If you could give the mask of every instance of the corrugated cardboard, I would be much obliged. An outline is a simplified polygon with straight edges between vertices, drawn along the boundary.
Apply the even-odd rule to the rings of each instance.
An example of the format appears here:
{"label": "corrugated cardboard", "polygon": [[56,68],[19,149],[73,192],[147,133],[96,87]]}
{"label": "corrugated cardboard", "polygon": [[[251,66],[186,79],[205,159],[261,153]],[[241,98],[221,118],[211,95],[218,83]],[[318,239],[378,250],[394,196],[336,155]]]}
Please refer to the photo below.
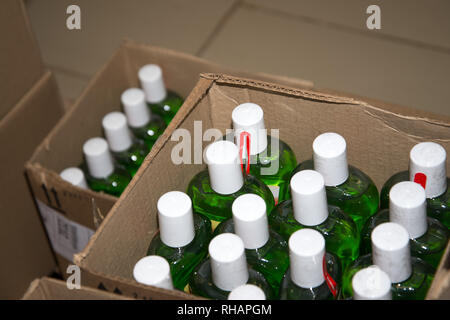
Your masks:
{"label": "corrugated cardboard", "polygon": [[[121,110],[120,97],[123,91],[130,87],[139,87],[137,73],[140,67],[149,63],[156,63],[162,67],[167,87],[186,97],[195,85],[201,72],[229,72],[239,75],[251,75],[244,72],[239,72],[225,68],[196,57],[166,49],[140,44],[130,41],[126,41],[96,75],[71,108],[36,150],[26,166],[27,171],[34,194],[37,199],[64,215],[65,218],[94,230],[98,226],[114,204],[117,198],[109,195],[80,189],[62,180],[58,174],[66,167],[79,165],[82,161],[82,145],[89,138],[96,136],[102,136],[101,119],[106,113],[117,110]],[[252,77],[287,84],[299,88],[312,88],[312,83],[308,81],[274,76],[263,74],[251,74]],[[57,253],[57,257],[63,276],[70,261]],[[173,125],[166,130],[170,131]]]}
{"label": "corrugated cardboard", "polygon": [[[259,104],[264,110],[266,128],[280,129],[280,138],[289,144],[295,152],[298,161],[309,159],[312,154],[312,141],[318,134],[329,131],[338,132],[346,138],[349,162],[370,175],[379,189],[386,179],[396,172],[407,168],[409,149],[419,141],[430,140],[438,142],[449,152],[450,148],[450,119],[417,117],[407,108],[400,108],[403,113],[394,113],[388,105],[381,106],[360,100],[293,88],[276,84],[224,75],[202,74],[196,86],[171,124],[171,129],[182,128],[194,133],[194,121],[202,121],[203,130],[217,128],[223,131],[231,126],[231,112],[238,104],[250,101]],[[148,157],[137,175],[83,251],[75,256],[76,264],[82,268],[82,282],[93,287],[100,287],[135,297],[157,299],[196,298],[191,295],[138,285],[132,278],[132,270],[135,263],[145,255],[150,241],[158,229],[156,204],[159,197],[166,192],[173,190],[185,191],[191,178],[206,166],[189,164],[174,165],[171,160],[172,149],[179,142],[170,140],[170,131],[166,131]],[[436,278],[443,272],[448,263],[442,266]],[[209,142],[203,142],[203,150]],[[450,171],[450,160],[446,166]]]}

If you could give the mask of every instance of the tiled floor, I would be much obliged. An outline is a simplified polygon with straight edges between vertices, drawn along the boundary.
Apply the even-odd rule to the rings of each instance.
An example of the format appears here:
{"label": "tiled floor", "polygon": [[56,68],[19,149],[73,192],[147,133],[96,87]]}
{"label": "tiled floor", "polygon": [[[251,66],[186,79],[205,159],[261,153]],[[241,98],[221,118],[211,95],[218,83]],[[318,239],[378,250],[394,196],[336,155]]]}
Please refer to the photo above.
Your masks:
{"label": "tiled floor", "polygon": [[[69,100],[77,97],[92,75],[111,55],[125,37],[190,53],[227,65],[251,71],[260,71],[312,80],[320,87],[325,87],[439,113],[450,115],[450,23],[447,16],[450,11],[450,0],[398,0],[394,1],[354,0],[337,1],[333,0],[168,0],[161,1],[125,0],[70,1],[66,0],[27,0],[28,11],[46,63],[55,72],[64,97]],[[69,4],[77,4],[81,7],[82,30],[70,31],[65,27],[66,9]],[[373,31],[366,28],[366,7],[371,4],[380,4],[382,29]]]}

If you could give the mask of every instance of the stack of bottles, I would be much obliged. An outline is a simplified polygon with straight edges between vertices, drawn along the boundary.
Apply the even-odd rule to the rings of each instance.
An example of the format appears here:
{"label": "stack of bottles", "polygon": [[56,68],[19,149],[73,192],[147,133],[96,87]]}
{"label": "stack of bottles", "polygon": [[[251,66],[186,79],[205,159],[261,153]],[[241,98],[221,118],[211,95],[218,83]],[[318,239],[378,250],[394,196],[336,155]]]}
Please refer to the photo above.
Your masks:
{"label": "stack of bottles", "polygon": [[146,156],[172,119],[184,101],[179,95],[172,91],[166,89],[163,79],[162,70],[158,65],[150,64],[142,67],[137,74],[142,88],[130,88],[124,91],[121,96],[121,102],[124,112],[112,112],[105,115],[102,120],[102,126],[105,138],[101,137],[94,137],[87,140],[83,146],[84,162],[78,167],[65,168],[60,174],[63,179],[78,187],[106,193],[116,196],[120,196],[143,162]]}
{"label": "stack of bottles", "polygon": [[[334,299],[377,300],[390,299],[424,299],[429,288],[448,241],[449,193],[445,168],[446,152],[440,145],[430,142],[419,143],[411,149],[409,174],[395,174],[382,188],[380,209],[380,196],[374,183],[364,172],[347,163],[347,143],[341,135],[329,132],[320,135],[312,142],[313,158],[297,165],[295,154],[285,142],[265,133],[263,108],[253,103],[243,103],[232,111],[233,137],[211,143],[207,148],[204,155],[207,168],[194,176],[185,191],[171,191],[161,196],[156,205],[158,215],[159,231],[150,242],[146,256],[136,263],[133,273],[136,282],[172,290],[179,290],[212,299],[240,299],[244,300],[283,299],[306,300]],[[265,171],[274,164],[275,169],[270,172]]]}

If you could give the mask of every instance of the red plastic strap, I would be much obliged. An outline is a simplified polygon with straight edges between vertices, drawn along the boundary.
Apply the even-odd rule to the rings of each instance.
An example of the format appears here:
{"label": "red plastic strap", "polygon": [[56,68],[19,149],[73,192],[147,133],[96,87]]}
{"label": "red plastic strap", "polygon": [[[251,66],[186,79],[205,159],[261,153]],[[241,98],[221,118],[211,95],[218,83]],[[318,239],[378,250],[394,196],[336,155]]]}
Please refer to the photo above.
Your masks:
{"label": "red plastic strap", "polygon": [[244,173],[243,162],[243,152],[244,138],[247,138],[246,142],[247,160],[246,169],[245,173],[248,174],[249,174],[250,170],[250,133],[243,131],[240,135],[240,148],[239,152],[241,165],[241,169]]}
{"label": "red plastic strap", "polygon": [[427,177],[424,173],[416,173],[414,177],[414,182],[415,182],[419,184],[425,189],[426,185]]}
{"label": "red plastic strap", "polygon": [[325,255],[324,254],[323,263],[323,269],[324,277],[328,287],[335,298],[336,298],[338,289],[337,284],[334,279],[330,276],[328,272],[327,272]]}

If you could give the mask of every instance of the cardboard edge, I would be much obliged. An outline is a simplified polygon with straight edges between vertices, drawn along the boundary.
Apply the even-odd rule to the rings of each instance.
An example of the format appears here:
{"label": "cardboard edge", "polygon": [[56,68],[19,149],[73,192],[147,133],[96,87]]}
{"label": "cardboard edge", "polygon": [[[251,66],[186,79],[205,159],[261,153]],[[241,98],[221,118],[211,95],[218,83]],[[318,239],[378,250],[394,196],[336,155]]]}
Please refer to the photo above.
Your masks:
{"label": "cardboard edge", "polygon": [[40,288],[40,286],[42,282],[41,278],[39,278],[32,281],[24,294],[21,298],[21,300],[29,300],[31,295],[36,291],[39,286]]}
{"label": "cardboard edge", "polygon": [[426,300],[439,300],[444,290],[450,291],[450,269],[447,267],[450,267],[450,241],[448,241],[446,249],[436,270],[435,278],[434,278],[430,288],[429,289],[426,296]]}

